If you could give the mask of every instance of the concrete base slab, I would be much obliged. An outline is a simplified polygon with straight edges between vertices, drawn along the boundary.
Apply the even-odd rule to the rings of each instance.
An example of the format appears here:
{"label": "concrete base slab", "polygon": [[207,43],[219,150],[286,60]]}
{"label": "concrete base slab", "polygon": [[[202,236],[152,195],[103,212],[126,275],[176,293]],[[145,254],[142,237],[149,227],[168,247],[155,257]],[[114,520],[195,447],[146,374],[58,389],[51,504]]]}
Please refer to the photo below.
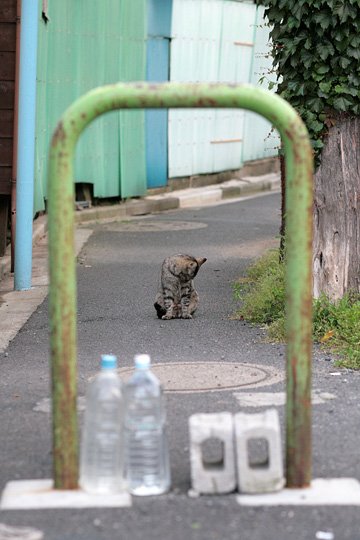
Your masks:
{"label": "concrete base slab", "polygon": [[287,488],[279,492],[265,494],[247,495],[241,495],[237,496],[237,502],[243,506],[279,506],[286,505],[307,506],[311,505],[316,506],[330,505],[353,506],[360,506],[360,484],[358,480],[351,478],[345,478],[323,479],[313,479],[310,488],[298,489],[291,489]]}
{"label": "concrete base slab", "polygon": [[40,480],[25,480],[8,482],[3,492],[0,504],[0,510],[18,509],[71,508],[110,507],[129,507],[132,503],[130,494],[126,492],[108,495],[101,494],[90,494],[80,490],[53,490],[53,479],[42,479]]}

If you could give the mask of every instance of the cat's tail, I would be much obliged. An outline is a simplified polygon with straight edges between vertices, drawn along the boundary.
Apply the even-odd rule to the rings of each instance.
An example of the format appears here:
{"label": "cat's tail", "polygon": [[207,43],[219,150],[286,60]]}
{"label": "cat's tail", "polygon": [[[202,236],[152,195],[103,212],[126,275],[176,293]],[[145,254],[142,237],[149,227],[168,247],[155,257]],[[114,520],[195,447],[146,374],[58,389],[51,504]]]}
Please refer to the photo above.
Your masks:
{"label": "cat's tail", "polygon": [[160,320],[162,317],[162,316],[166,314],[166,309],[158,303],[156,302],[155,301],[154,306],[155,307],[157,314],[157,316]]}

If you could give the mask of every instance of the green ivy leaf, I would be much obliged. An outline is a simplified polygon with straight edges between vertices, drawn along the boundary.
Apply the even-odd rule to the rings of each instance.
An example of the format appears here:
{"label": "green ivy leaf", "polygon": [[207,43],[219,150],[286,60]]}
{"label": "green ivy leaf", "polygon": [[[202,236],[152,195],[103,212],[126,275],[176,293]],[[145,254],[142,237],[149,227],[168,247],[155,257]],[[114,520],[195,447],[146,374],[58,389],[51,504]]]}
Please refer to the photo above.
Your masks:
{"label": "green ivy leaf", "polygon": [[328,93],[330,91],[332,84],[331,82],[321,82],[319,85],[320,90],[325,93]]}
{"label": "green ivy leaf", "polygon": [[315,64],[316,59],[313,54],[309,51],[305,49],[303,49],[300,53],[300,57],[303,63],[305,68],[309,68],[314,62]]}
{"label": "green ivy leaf", "polygon": [[338,94],[348,94],[354,96],[354,97],[358,95],[358,91],[357,90],[346,85],[336,85],[334,89],[334,91]]}
{"label": "green ivy leaf", "polygon": [[319,55],[322,60],[325,60],[330,56],[334,54],[334,48],[332,44],[330,43],[329,43],[325,45],[318,45],[317,50],[317,51]]}
{"label": "green ivy leaf", "polygon": [[339,97],[335,99],[334,98],[333,104],[334,108],[339,111],[343,111],[345,112],[348,108],[348,107],[352,105],[352,102],[348,99],[344,97]]}
{"label": "green ivy leaf", "polygon": [[348,81],[351,86],[358,87],[360,86],[360,76],[357,75],[353,73],[350,73],[348,76]]}
{"label": "green ivy leaf", "polygon": [[318,153],[322,146],[322,139],[327,131],[326,124],[327,112],[332,110],[360,115],[360,0],[256,0],[266,6],[266,14],[272,28],[271,33],[274,45],[272,50],[274,68],[280,81],[277,91],[298,111],[306,124],[313,142],[314,149]]}
{"label": "green ivy leaf", "polygon": [[313,148],[317,150],[321,150],[323,148],[324,144],[320,139],[315,139],[317,140],[312,139],[311,141]]}
{"label": "green ivy leaf", "polygon": [[358,48],[349,48],[347,52],[348,56],[354,58],[358,60],[360,60],[360,49]]}
{"label": "green ivy leaf", "polygon": [[350,45],[354,47],[355,48],[359,46],[360,46],[360,34],[353,36],[350,41]]}
{"label": "green ivy leaf", "polygon": [[349,17],[353,18],[356,16],[356,12],[353,7],[354,6],[349,5],[348,0],[344,1],[344,0],[341,1],[337,2],[333,10],[334,14],[339,16],[338,17],[340,18],[340,22],[342,23],[346,22]]}
{"label": "green ivy leaf", "polygon": [[319,121],[315,121],[310,124],[311,129],[316,133],[323,131],[324,127],[324,123]]}
{"label": "green ivy leaf", "polygon": [[317,68],[316,69],[316,73],[319,73],[319,75],[323,75],[324,73],[328,73],[328,72],[330,69],[330,67],[326,65],[326,66],[324,65],[322,66],[321,66]]}
{"label": "green ivy leaf", "polygon": [[323,100],[319,97],[315,98],[312,98],[307,101],[309,108],[317,113],[318,113],[324,109]]}
{"label": "green ivy leaf", "polygon": [[314,16],[314,21],[321,26],[322,29],[326,30],[332,23],[332,18],[331,14],[321,11],[323,12],[317,13]]}
{"label": "green ivy leaf", "polygon": [[348,58],[344,57],[340,57],[339,59],[339,63],[342,68],[345,69],[351,64],[351,60]]}

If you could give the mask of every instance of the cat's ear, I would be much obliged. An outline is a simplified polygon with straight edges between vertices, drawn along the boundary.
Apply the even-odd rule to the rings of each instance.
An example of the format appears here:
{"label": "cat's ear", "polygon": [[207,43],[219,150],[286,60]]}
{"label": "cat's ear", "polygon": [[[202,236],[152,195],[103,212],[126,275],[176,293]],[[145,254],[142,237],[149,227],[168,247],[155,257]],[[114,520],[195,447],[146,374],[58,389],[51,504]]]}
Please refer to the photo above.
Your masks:
{"label": "cat's ear", "polygon": [[207,261],[207,259],[205,258],[196,258],[197,264],[198,262],[199,267]]}

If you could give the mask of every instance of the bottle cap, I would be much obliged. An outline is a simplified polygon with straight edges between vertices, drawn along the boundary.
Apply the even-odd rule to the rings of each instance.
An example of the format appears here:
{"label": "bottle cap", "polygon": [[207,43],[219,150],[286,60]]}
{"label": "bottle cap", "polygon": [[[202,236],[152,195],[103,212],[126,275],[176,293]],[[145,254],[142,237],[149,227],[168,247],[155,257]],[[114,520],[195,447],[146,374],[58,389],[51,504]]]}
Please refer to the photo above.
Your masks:
{"label": "bottle cap", "polygon": [[101,364],[100,362],[101,369],[116,369],[117,367],[117,357],[114,355],[108,354],[105,354],[101,355]]}
{"label": "bottle cap", "polygon": [[134,360],[135,362],[135,367],[139,369],[145,369],[149,368],[151,361],[150,356],[147,354],[139,354],[137,355],[136,355]]}

